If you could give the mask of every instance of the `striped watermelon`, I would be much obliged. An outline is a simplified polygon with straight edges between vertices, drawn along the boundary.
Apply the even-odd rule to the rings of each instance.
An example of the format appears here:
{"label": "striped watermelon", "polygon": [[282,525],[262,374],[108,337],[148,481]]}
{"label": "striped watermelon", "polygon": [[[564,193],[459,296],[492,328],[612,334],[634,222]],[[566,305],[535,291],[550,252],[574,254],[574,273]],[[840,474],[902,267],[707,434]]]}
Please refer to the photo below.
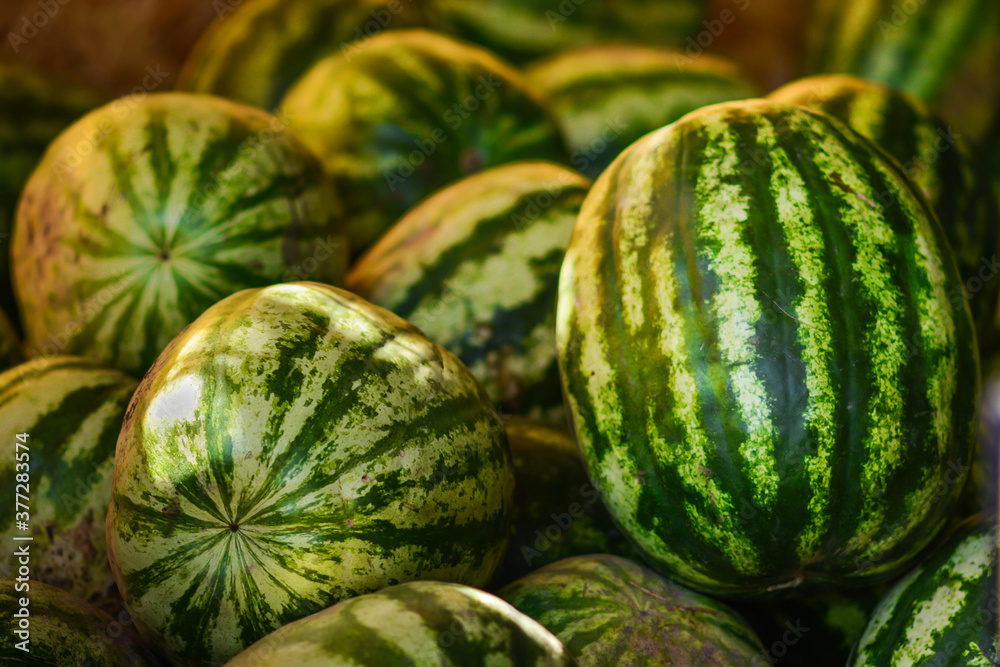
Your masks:
{"label": "striped watermelon", "polygon": [[992,0],[913,0],[906,2],[894,0],[818,0],[810,33],[809,55],[811,70],[822,73],[848,73],[883,82],[927,100],[933,100],[945,90],[949,80],[962,66],[983,66],[988,64],[965,62],[979,37],[986,38],[993,23],[983,19],[991,14]]}
{"label": "striped watermelon", "polygon": [[0,309],[0,371],[20,363],[23,357],[21,349],[21,343],[18,335],[13,325],[7,315]]}
{"label": "striped watermelon", "polygon": [[546,96],[558,119],[571,150],[571,165],[594,179],[626,148],[645,134],[677,120],[688,112],[707,105],[758,96],[756,88],[732,63],[706,55],[690,56],[683,52],[633,46],[603,46],[567,51],[530,67],[525,74]]}
{"label": "striped watermelon", "polygon": [[345,285],[349,290],[417,325],[429,338],[460,357],[503,411],[559,420],[565,419],[554,338],[558,272],[580,207],[590,187],[590,181],[572,170],[544,162],[522,162],[490,169],[450,185],[412,209],[352,267]]}
{"label": "striped watermelon", "polygon": [[848,661],[848,667],[901,667],[905,665],[933,665],[937,667],[985,667],[1000,664],[1000,635],[997,628],[998,620],[997,575],[998,569],[997,525],[995,518],[956,536],[938,552],[899,581],[879,604]]}
{"label": "striped watermelon", "polygon": [[407,322],[344,291],[313,283],[291,283],[239,292],[209,309],[169,345],[143,380],[131,403],[118,441],[112,498],[107,520],[108,544],[113,572],[128,607],[146,632],[184,664],[220,664],[279,626],[315,612],[343,599],[414,579],[437,579],[482,586],[489,582],[505,552],[514,484],[509,450],[502,424],[480,385],[454,356],[426,340]]}
{"label": "striped watermelon", "polygon": [[997,103],[1000,98],[1000,82],[995,73],[1000,58],[1000,3],[992,0],[818,0],[808,39],[808,69],[814,73],[847,73],[880,81],[913,94],[930,103],[973,141],[982,136],[992,119],[999,118]]}
{"label": "striped watermelon", "polygon": [[656,665],[686,667],[690,665],[762,666],[769,664],[760,641],[744,620],[724,604],[684,588],[627,559],[608,555],[571,557],[546,566],[504,587],[497,594],[524,613],[538,621],[562,641],[581,667],[611,665],[625,667]]}
{"label": "striped watermelon", "polygon": [[966,293],[981,335],[987,336],[997,310],[997,298],[1000,291],[1000,216],[989,180],[971,154],[971,149],[955,131],[913,96],[880,83],[844,75],[820,75],[793,82],[771,93],[768,97],[778,102],[808,106],[834,116],[873,142],[895,159],[918,187],[938,217],[956,257]]}
{"label": "striped watermelon", "polygon": [[218,21],[204,33],[189,55],[178,77],[176,89],[217,95],[266,109],[275,108],[289,87],[317,61],[332,53],[352,54],[367,48],[369,36],[386,30],[424,25],[429,22],[425,16],[432,7],[424,3],[380,0],[255,0],[247,3],[229,3]]}
{"label": "striped watermelon", "polygon": [[965,479],[973,450],[979,381],[977,351],[967,304],[947,298],[959,285],[958,273],[939,224],[900,167],[828,114],[756,99],[707,107],[641,139],[616,160],[594,185],[582,209],[560,276],[557,329],[560,365],[575,430],[589,474],[617,523],[654,566],[700,590],[737,596],[806,594],[836,585],[861,585],[888,579],[908,567],[946,521]]}
{"label": "striped watermelon", "polygon": [[489,593],[463,585],[433,581],[423,581],[402,584],[341,602],[334,606],[283,627],[257,642],[227,663],[227,667],[282,667],[294,660],[300,665],[389,667],[395,664],[434,667],[468,667],[474,665],[497,667],[558,667],[576,664],[559,641],[541,625]]}
{"label": "striped watermelon", "polygon": [[361,53],[344,53],[321,60],[291,88],[280,108],[307,144],[320,156],[346,202],[351,250],[358,255],[411,207],[439,188],[466,175],[492,166],[523,159],[565,160],[566,150],[557,125],[540,97],[522,75],[486,51],[424,30],[393,31],[370,39]]}
{"label": "striped watermelon", "polygon": [[574,47],[611,42],[626,42],[675,47],[686,47],[699,54],[704,50],[695,39],[701,37],[700,31],[711,36],[708,25],[708,0],[617,0],[613,2],[588,2],[584,0],[569,0],[557,2],[550,0],[433,0],[432,4],[442,12],[450,30],[467,40],[484,46],[513,62],[521,63]]}
{"label": "striped watermelon", "polygon": [[22,66],[0,62],[0,157],[0,224],[0,307],[17,321],[18,317],[10,276],[10,241],[18,198],[24,185],[50,142],[72,122],[91,109],[100,105],[104,101],[98,94],[87,89],[51,80],[40,72]]}
{"label": "striped watermelon", "polygon": [[[0,459],[0,479],[14,480],[15,474],[28,472],[30,531],[19,530],[15,522],[15,508],[13,502],[0,504],[0,542],[9,546],[17,536],[32,536],[31,578],[67,591],[114,615],[121,611],[121,601],[109,566],[105,536],[105,519],[109,503],[116,442],[129,400],[139,382],[93,361],[76,357],[48,357],[28,362],[0,374],[0,439],[14,447],[18,434],[27,433],[28,467],[20,467],[13,455]],[[17,569],[13,554],[7,555],[2,565]]]}
{"label": "striped watermelon", "polygon": [[614,525],[584,469],[576,443],[568,433],[549,424],[511,416],[505,423],[513,460],[515,479],[515,492],[511,537],[505,557],[490,587],[500,587],[541,567],[570,556],[600,553],[624,556],[636,559],[641,558]]}
{"label": "striped watermelon", "polygon": [[[0,661],[23,665],[48,666],[154,667],[163,663],[138,638],[131,627],[132,621],[126,612],[113,617],[66,592],[36,581],[0,577],[0,604],[5,611],[0,617]],[[22,609],[28,609],[27,629],[18,615]],[[21,600],[29,600],[27,607],[22,607]]]}
{"label": "striped watermelon", "polygon": [[88,115],[63,133],[50,147],[26,187],[19,209],[14,238],[14,278],[31,356],[67,353],[90,356],[137,375],[145,372],[168,342],[215,301],[243,288],[306,277],[335,281],[342,278],[346,256],[342,235],[333,223],[336,209],[317,160],[271,114],[209,96],[164,93],[138,99],[122,98]]}

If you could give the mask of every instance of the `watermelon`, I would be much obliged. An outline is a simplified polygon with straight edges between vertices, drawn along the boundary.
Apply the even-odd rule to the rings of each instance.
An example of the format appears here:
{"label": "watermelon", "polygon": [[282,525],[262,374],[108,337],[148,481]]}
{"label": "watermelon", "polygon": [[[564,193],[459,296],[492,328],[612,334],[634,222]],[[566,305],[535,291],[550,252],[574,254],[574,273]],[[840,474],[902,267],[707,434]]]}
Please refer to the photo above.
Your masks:
{"label": "watermelon", "polygon": [[996,76],[996,65],[1000,57],[1000,4],[992,0],[818,0],[807,40],[807,69],[812,73],[846,73],[881,81],[933,104],[971,140],[980,137],[997,113],[996,103],[1000,96],[1000,80]]}
{"label": "watermelon", "polygon": [[391,665],[411,665],[423,667],[465,667],[473,665],[489,665],[493,667],[562,667],[576,664],[559,641],[541,625],[491,594],[463,585],[433,581],[421,581],[401,584],[343,601],[325,610],[284,626],[251,646],[227,663],[227,667],[279,667],[289,664],[290,655],[301,665],[385,667]]}
{"label": "watermelon", "polygon": [[22,361],[21,342],[13,324],[3,310],[0,310],[0,371],[15,365]]}
{"label": "watermelon", "polygon": [[256,0],[252,2],[227,5],[219,20],[205,31],[189,55],[178,77],[177,90],[212,94],[266,109],[274,109],[292,84],[313,65],[325,56],[336,53],[353,54],[367,48],[369,37],[385,30],[426,25],[432,5],[410,2],[389,2],[382,0]]}
{"label": "watermelon", "polygon": [[349,221],[348,230],[352,252],[360,254],[411,207],[441,187],[464,176],[492,166],[524,159],[566,160],[566,150],[556,122],[538,94],[517,71],[484,50],[422,30],[391,31],[371,38],[361,52],[342,53],[322,59],[293,86],[281,104],[281,113],[322,160],[344,198]]}
{"label": "watermelon", "polygon": [[707,105],[758,96],[756,88],[731,62],[705,55],[694,57],[682,52],[635,46],[602,46],[568,51],[532,65],[526,72],[527,76],[545,95],[558,119],[571,151],[571,165],[594,179],[626,148],[647,133],[673,122],[689,112]]}
{"label": "watermelon", "polygon": [[817,73],[848,73],[883,82],[927,100],[933,100],[945,90],[949,78],[961,67],[979,35],[988,31],[993,24],[983,18],[991,15],[992,0],[949,0],[900,2],[893,0],[819,0],[810,29],[810,68]]}
{"label": "watermelon", "polygon": [[684,588],[627,559],[609,555],[593,555],[568,558],[546,566],[502,588],[497,594],[519,610],[538,621],[560,639],[581,667],[608,665],[639,667],[646,665],[673,665],[679,667],[691,665],[768,665],[768,660],[759,639],[741,617],[723,603]]}
{"label": "watermelon", "polygon": [[147,635],[183,664],[221,664],[277,627],[316,612],[343,599],[414,579],[435,579],[482,586],[489,582],[502,558],[507,540],[514,482],[509,448],[502,424],[481,386],[454,356],[428,341],[407,322],[343,290],[314,283],[292,283],[241,291],[210,308],[168,346],[145,377],[130,404],[118,442],[107,532],[112,569],[124,600]]}
{"label": "watermelon", "polygon": [[584,469],[576,443],[566,431],[550,424],[511,416],[504,422],[513,458],[515,481],[515,496],[512,518],[511,537],[505,557],[490,587],[500,587],[541,567],[571,556],[600,553],[619,555],[636,559],[641,558],[614,525]]}
{"label": "watermelon", "polygon": [[0,155],[4,156],[0,162],[0,307],[17,321],[19,316],[16,307],[10,275],[10,241],[18,198],[24,185],[50,142],[71,123],[91,109],[103,103],[103,98],[97,93],[82,87],[52,80],[41,72],[22,66],[0,62]]}
{"label": "watermelon", "polygon": [[1000,635],[997,630],[998,618],[997,578],[998,540],[996,518],[956,535],[938,552],[899,581],[879,604],[848,661],[848,667],[894,667],[906,665],[933,665],[937,667],[987,666],[1000,664]]}
{"label": "watermelon", "polygon": [[141,642],[131,626],[133,621],[125,611],[113,617],[65,591],[20,576],[16,578],[0,578],[0,601],[5,612],[0,618],[0,661],[35,666],[99,665],[103,667],[155,667],[162,664],[154,653]]}
{"label": "watermelon", "polygon": [[304,278],[342,280],[347,253],[336,217],[336,203],[315,157],[271,114],[214,97],[166,92],[137,99],[124,98],[96,110],[70,127],[52,144],[26,186],[18,212],[14,236],[14,276],[30,356],[65,354],[89,356],[139,376],[146,371],[169,341],[213,303],[239,289]]}
{"label": "watermelon", "polygon": [[483,385],[501,411],[565,421],[554,336],[558,273],[576,218],[591,182],[572,170],[545,162],[521,162],[486,170],[450,185],[413,208],[352,267],[346,282],[347,289],[413,323],[432,340],[459,357]]}
{"label": "watermelon", "polygon": [[[115,616],[122,608],[108,560],[105,536],[105,519],[110,498],[115,446],[128,403],[139,381],[84,357],[42,357],[0,373],[0,438],[18,450],[24,461],[17,464],[13,455],[0,460],[0,478],[12,480],[25,472],[29,490],[28,531],[17,527],[14,503],[4,503],[0,509],[0,541],[9,546],[17,536],[32,536],[31,578],[67,591]],[[5,565],[15,566],[13,554],[5,556]]]}
{"label": "watermelon", "polygon": [[[448,29],[464,39],[484,46],[513,62],[522,63],[575,47],[612,42],[629,42],[688,49],[689,53],[700,55],[704,49],[706,40],[713,41],[719,28],[707,20],[709,0],[617,0],[613,2],[591,2],[577,0],[433,0],[432,4],[442,13]],[[719,20],[717,26],[726,27]]]}
{"label": "watermelon", "polygon": [[738,597],[805,595],[833,587],[879,583],[906,569],[947,521],[966,478],[974,444],[979,383],[977,350],[967,303],[949,298],[960,286],[957,269],[935,215],[897,164],[830,115],[764,100],[708,106],[637,141],[600,176],[583,205],[560,275],[556,333],[560,365],[573,425],[589,475],[618,525],[654,567],[699,590]]}
{"label": "watermelon", "polygon": [[920,190],[937,215],[956,258],[966,294],[981,336],[987,336],[993,323],[1000,291],[1000,217],[989,179],[963,139],[916,97],[883,84],[846,75],[820,75],[793,82],[771,93],[768,97],[778,102],[808,106],[834,116],[873,142],[897,161]]}

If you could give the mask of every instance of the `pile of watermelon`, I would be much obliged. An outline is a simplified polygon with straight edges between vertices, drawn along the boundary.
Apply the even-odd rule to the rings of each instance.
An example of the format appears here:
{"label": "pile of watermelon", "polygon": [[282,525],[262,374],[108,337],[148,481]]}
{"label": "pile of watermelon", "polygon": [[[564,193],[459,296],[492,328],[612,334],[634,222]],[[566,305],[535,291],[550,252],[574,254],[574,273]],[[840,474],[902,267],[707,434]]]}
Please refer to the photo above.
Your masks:
{"label": "pile of watermelon", "polygon": [[1000,666],[997,494],[1000,464],[1000,6],[992,0],[783,0],[752,6],[747,0],[218,0],[215,18],[166,84],[108,91],[25,65],[18,52],[46,48],[31,11],[0,61],[0,435],[6,453],[0,459],[0,659],[17,664],[163,666],[766,666]]}

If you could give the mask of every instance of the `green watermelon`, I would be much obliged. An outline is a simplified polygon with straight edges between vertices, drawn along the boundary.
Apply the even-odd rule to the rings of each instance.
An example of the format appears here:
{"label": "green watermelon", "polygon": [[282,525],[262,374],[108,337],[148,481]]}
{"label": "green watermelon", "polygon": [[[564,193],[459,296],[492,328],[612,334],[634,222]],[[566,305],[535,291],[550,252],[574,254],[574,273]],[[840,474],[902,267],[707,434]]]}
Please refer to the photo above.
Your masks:
{"label": "green watermelon", "polygon": [[808,71],[815,73],[845,73],[880,81],[913,94],[930,103],[971,140],[981,137],[992,119],[999,117],[996,104],[1000,96],[1000,82],[995,73],[1000,58],[1000,3],[992,0],[818,0],[807,40]]}
{"label": "green watermelon", "polygon": [[514,484],[510,454],[502,424],[481,386],[453,355],[433,344],[405,321],[342,290],[314,283],[293,283],[241,291],[210,308],[168,346],[144,379],[131,402],[118,443],[107,531],[112,570],[126,603],[147,635],[185,664],[220,664],[278,627],[350,597],[409,580],[434,579],[483,586],[492,579],[506,546]]}
{"label": "green watermelon", "polygon": [[690,665],[765,666],[769,658],[754,631],[732,609],[717,601],[684,588],[629,560],[612,555],[592,555],[568,558],[546,566],[502,588],[497,594],[522,612],[538,621],[560,639],[581,667],[600,666],[642,667],[648,665],[686,667]]}
{"label": "green watermelon", "polygon": [[756,87],[731,62],[705,55],[694,57],[681,52],[634,46],[607,46],[586,48],[565,52],[531,66],[526,72],[528,79],[544,93],[558,119],[571,150],[571,165],[594,179],[626,148],[645,134],[675,121],[690,111],[712,104],[757,96]]}
{"label": "green watermelon", "polygon": [[990,15],[993,0],[908,0],[818,0],[809,35],[810,67],[816,73],[847,73],[883,82],[927,100],[933,100],[943,92],[956,69],[966,65],[965,58],[979,35],[988,31],[993,24],[983,18]]}
{"label": "green watermelon", "polygon": [[70,124],[85,113],[103,103],[103,98],[95,92],[77,86],[55,81],[36,70],[0,61],[0,174],[0,307],[17,321],[19,316],[15,302],[10,275],[11,236],[17,203],[21,191],[49,143]]}
{"label": "green watermelon", "polygon": [[340,53],[351,55],[367,48],[370,37],[385,30],[428,25],[425,15],[433,8],[427,4],[401,0],[256,0],[227,6],[217,22],[204,33],[190,53],[178,77],[177,90],[214,94],[265,109],[274,109],[290,86],[315,63],[329,54]]}
{"label": "green watermelon", "polygon": [[643,138],[620,156],[595,184],[581,210],[560,276],[557,329],[560,365],[573,425],[588,472],[618,525],[653,566],[698,590],[730,595],[802,595],[837,586],[875,584],[904,571],[947,521],[966,477],[973,452],[979,383],[977,350],[968,306],[947,296],[959,288],[959,274],[938,221],[899,166],[833,117],[804,108],[756,100],[709,106]]}
{"label": "green watermelon", "polygon": [[133,621],[125,611],[113,617],[65,591],[20,576],[0,579],[0,599],[4,612],[0,617],[0,661],[39,667],[89,666],[112,667],[155,667],[162,664],[137,636],[131,626]]}
{"label": "green watermelon", "polygon": [[[139,381],[91,360],[75,357],[48,357],[27,362],[0,374],[0,441],[25,445],[16,452],[26,460],[16,463],[14,455],[0,459],[0,478],[13,480],[16,474],[25,474],[29,488],[28,531],[18,528],[14,503],[0,505],[0,542],[9,545],[19,536],[32,536],[31,578],[67,591],[114,615],[120,611],[121,603],[109,565],[105,537],[105,519],[109,503],[116,442],[129,401]],[[3,563],[14,566],[13,553]]]}
{"label": "green watermelon", "polygon": [[572,170],[544,162],[524,162],[498,167],[468,177],[440,191],[412,209],[353,266],[346,281],[347,289],[417,325],[430,339],[458,356],[480,381],[494,401],[505,413],[526,414],[561,421],[565,419],[554,338],[558,272],[580,207],[590,187],[590,181]]}
{"label": "green watermelon", "polygon": [[793,82],[771,93],[768,97],[777,102],[807,106],[830,114],[870,140],[895,159],[920,190],[937,215],[956,258],[966,294],[981,335],[987,336],[997,312],[997,298],[1000,292],[1000,216],[989,180],[964,140],[914,96],[880,83],[845,75],[820,75]]}
{"label": "green watermelon", "polygon": [[937,667],[986,667],[1000,664],[1000,635],[998,631],[998,536],[996,518],[957,535],[939,551],[900,580],[879,604],[848,661],[848,667],[900,667],[910,665],[933,665]]}
{"label": "green watermelon", "polygon": [[505,557],[490,587],[500,587],[543,566],[571,556],[601,553],[619,555],[636,559],[641,558],[614,525],[584,469],[576,443],[566,431],[549,424],[511,416],[505,423],[513,460],[515,479],[515,492],[511,537]]}
{"label": "green watermelon", "polygon": [[706,40],[710,44],[727,25],[718,19],[708,20],[709,0],[616,0],[612,2],[590,2],[582,0],[432,0],[431,4],[441,12],[449,30],[467,40],[484,46],[513,62],[522,63],[574,47],[613,42],[639,43],[687,49],[693,55],[700,55],[704,50]]}
{"label": "green watermelon", "polygon": [[523,159],[566,160],[566,150],[557,125],[541,98],[521,74],[486,51],[424,30],[392,31],[370,39],[361,53],[343,53],[322,59],[293,86],[281,104],[281,111],[307,144],[319,155],[346,203],[351,251],[359,255],[411,207],[444,185],[485,168]]}
{"label": "green watermelon", "polygon": [[336,206],[318,162],[276,117],[252,108],[208,96],[164,92],[137,99],[124,98],[103,107],[74,124],[51,145],[26,187],[18,212],[14,236],[14,277],[30,355],[76,354],[91,357],[137,375],[144,373],[171,339],[217,300],[243,288],[305,278],[335,281],[342,279],[347,256],[343,236],[335,224]]}
{"label": "green watermelon", "polygon": [[491,594],[463,585],[433,581],[403,583],[341,602],[332,607],[282,627],[254,644],[227,663],[227,667],[280,667],[290,664],[344,667],[411,665],[415,667],[468,667],[474,665],[497,667],[568,667],[576,664],[559,641],[541,625]]}
{"label": "green watermelon", "polygon": [[14,326],[4,311],[0,308],[0,371],[20,363],[23,358],[20,339]]}

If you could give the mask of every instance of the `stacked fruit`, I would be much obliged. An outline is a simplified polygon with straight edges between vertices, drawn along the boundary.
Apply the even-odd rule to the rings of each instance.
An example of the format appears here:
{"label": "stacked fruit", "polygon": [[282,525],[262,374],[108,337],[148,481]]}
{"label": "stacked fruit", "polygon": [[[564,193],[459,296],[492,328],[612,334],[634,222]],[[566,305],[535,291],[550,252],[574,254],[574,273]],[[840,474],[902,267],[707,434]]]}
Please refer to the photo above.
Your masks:
{"label": "stacked fruit", "polygon": [[0,65],[0,233],[13,237],[2,260],[0,331],[0,437],[10,450],[0,467],[16,498],[0,505],[1,657],[30,664],[175,665],[1000,665],[996,497],[1000,427],[997,377],[1000,213],[987,159],[1000,122],[983,59],[1000,52],[1000,14],[990,2],[817,2],[801,30],[802,61],[774,63],[768,71],[811,74],[777,88],[763,69],[753,78],[720,54],[761,47],[739,31],[750,3],[691,0],[605,2],[310,0],[227,0],[189,57],[174,90],[112,99],[20,67]]}

